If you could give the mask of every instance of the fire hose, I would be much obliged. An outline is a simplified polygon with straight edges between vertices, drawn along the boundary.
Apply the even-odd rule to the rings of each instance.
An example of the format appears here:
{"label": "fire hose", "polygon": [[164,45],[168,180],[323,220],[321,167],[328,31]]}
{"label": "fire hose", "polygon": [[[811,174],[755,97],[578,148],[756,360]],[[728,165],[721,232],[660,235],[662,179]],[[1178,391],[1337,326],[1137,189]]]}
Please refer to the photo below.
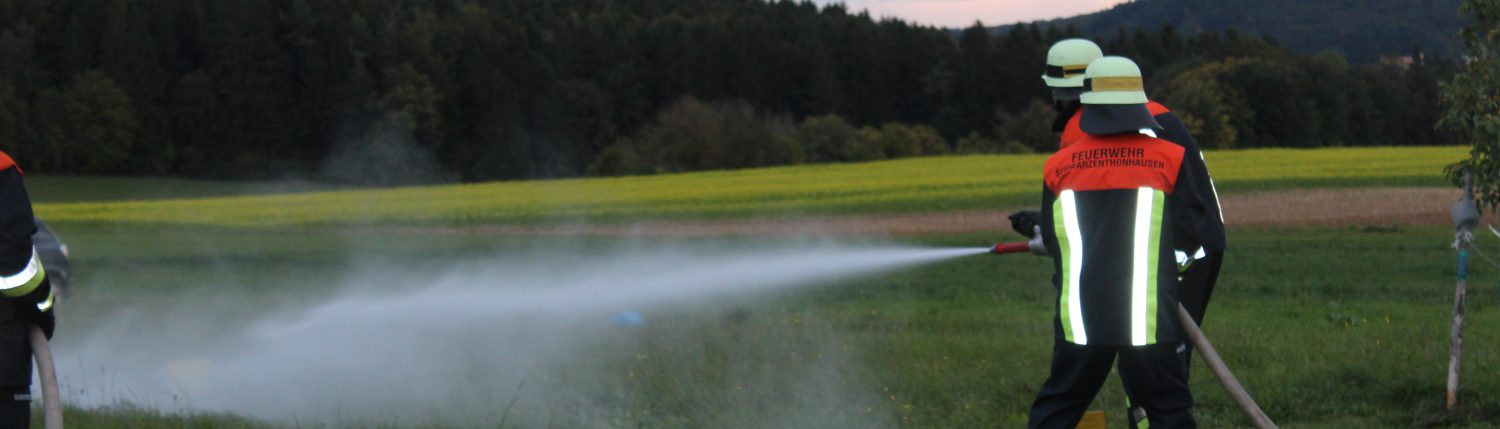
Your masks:
{"label": "fire hose", "polygon": [[[1177,310],[1179,321],[1187,335],[1189,343],[1198,351],[1201,358],[1209,367],[1213,375],[1228,392],[1235,402],[1258,429],[1276,429],[1277,427],[1252,398],[1235,377],[1187,311],[1179,304]],[[1038,237],[1029,242],[1016,242],[995,244],[991,249],[991,253],[999,255],[1028,252],[1045,255],[1045,249]]]}
{"label": "fire hose", "polygon": [[46,429],[63,429],[63,419],[58,382],[48,341],[45,335],[39,327],[32,325],[29,329],[29,337],[31,344],[43,395],[43,407]]}

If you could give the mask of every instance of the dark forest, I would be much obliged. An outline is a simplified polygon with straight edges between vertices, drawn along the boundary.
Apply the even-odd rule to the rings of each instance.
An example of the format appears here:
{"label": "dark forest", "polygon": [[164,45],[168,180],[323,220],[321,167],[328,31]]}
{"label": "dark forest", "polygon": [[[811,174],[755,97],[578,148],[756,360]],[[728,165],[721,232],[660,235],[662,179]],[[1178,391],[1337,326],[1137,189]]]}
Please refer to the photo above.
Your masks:
{"label": "dark forest", "polygon": [[[30,172],[238,179],[295,177],[369,185],[655,173],[881,159],[939,154],[1047,151],[1054,142],[1041,74],[1046,50],[1055,40],[1080,34],[1077,29],[1026,23],[992,35],[981,22],[961,32],[921,26],[803,2],[739,0],[72,0],[0,0],[0,147]],[[1175,110],[1206,149],[1449,144],[1435,129],[1440,82],[1452,74],[1452,62],[1407,51],[1380,62],[1350,62],[1337,52],[1299,54],[1268,38],[1227,31],[1186,33],[1167,26],[1124,32],[1098,40],[1108,54],[1132,57],[1144,68],[1149,94]]]}

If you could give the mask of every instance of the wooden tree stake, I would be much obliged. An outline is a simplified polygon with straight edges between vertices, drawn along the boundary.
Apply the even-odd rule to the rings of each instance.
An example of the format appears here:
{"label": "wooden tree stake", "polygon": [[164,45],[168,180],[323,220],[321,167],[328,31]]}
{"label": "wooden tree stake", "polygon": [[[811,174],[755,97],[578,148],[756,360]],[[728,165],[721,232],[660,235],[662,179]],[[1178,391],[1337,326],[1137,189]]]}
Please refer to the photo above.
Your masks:
{"label": "wooden tree stake", "polygon": [[[1470,172],[1465,175],[1463,198],[1454,208],[1454,220],[1458,231],[1456,243],[1458,258],[1453,319],[1450,335],[1451,340],[1449,369],[1447,376],[1446,409],[1453,410],[1457,408],[1457,395],[1462,346],[1469,252],[1471,245],[1472,229],[1477,220],[1477,210],[1464,209],[1465,204],[1472,208],[1474,199],[1473,190],[1473,174]],[[1472,211],[1471,215],[1464,214]]]}

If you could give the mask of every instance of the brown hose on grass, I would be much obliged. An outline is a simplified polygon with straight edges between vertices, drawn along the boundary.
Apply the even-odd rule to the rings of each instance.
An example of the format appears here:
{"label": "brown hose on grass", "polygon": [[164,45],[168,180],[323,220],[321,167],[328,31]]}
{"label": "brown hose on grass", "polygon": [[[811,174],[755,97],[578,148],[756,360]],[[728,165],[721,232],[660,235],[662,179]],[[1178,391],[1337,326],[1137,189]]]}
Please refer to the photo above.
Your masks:
{"label": "brown hose on grass", "polygon": [[63,422],[62,405],[60,399],[59,387],[48,340],[39,327],[32,325],[29,329],[29,335],[35,361],[42,388],[45,429],[63,429]]}
{"label": "brown hose on grass", "polygon": [[1179,304],[1178,315],[1182,326],[1194,348],[1198,350],[1201,357],[1216,378],[1250,419],[1257,429],[1277,429],[1277,427],[1239,383],[1186,310]]}

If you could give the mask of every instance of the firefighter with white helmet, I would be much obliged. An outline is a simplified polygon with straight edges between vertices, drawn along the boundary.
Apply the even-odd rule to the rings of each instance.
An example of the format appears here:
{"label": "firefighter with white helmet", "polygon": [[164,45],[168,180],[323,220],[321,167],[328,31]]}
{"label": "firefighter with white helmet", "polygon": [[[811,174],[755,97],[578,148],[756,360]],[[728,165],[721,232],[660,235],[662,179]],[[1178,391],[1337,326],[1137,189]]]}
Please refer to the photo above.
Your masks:
{"label": "firefighter with white helmet", "polygon": [[[1221,268],[1226,244],[1224,223],[1217,194],[1200,148],[1181,120],[1162,104],[1148,100],[1146,106],[1160,127],[1158,137],[1181,146],[1187,151],[1187,162],[1193,164],[1197,183],[1201,184],[1198,192],[1210,215],[1199,226],[1203,246],[1198,249],[1185,250],[1179,258],[1192,263],[1181,275],[1179,298],[1194,320],[1201,325]],[[1054,132],[1061,132],[1059,148],[1066,147],[1084,136],[1085,132],[1080,127],[1081,111],[1085,109],[1080,99],[1084,91],[1079,64],[1086,64],[1103,56],[1101,49],[1091,41],[1073,38],[1057,42],[1048,51],[1046,72],[1042,77],[1045,84],[1050,87],[1057,116],[1053,125]],[[1039,214],[1034,211],[1022,211],[1011,215],[1012,226],[1019,234],[1034,238]],[[1135,427],[1144,417],[1142,409],[1134,408],[1129,412],[1131,426]],[[1190,363],[1190,351],[1183,356]]]}
{"label": "firefighter with white helmet", "polygon": [[1146,412],[1151,428],[1196,428],[1187,377],[1185,337],[1176,317],[1179,262],[1174,253],[1202,246],[1200,225],[1209,215],[1198,190],[1199,177],[1185,147],[1156,137],[1163,129],[1148,107],[1141,74],[1135,63],[1123,57],[1102,57],[1088,65],[1079,99],[1084,106],[1080,115],[1081,137],[1051,156],[1046,162],[1042,208],[1038,227],[1057,274],[1052,277],[1058,292],[1054,322],[1056,337],[1050,374],[1031,409],[1029,428],[1074,428],[1119,359],[1118,370],[1128,396]]}
{"label": "firefighter with white helmet", "polygon": [[[1064,133],[1059,148],[1078,138],[1077,121],[1077,114],[1081,106],[1080,99],[1083,89],[1086,69],[1091,62],[1104,56],[1102,50],[1094,42],[1084,39],[1073,38],[1059,41],[1052,45],[1047,54],[1046,69],[1041,78],[1050,89],[1054,110],[1058,113],[1053,123],[1053,131]],[[1037,211],[1021,211],[1009,215],[1014,230],[1023,235],[1034,239],[1036,235],[1035,229],[1039,221]]]}
{"label": "firefighter with white helmet", "polygon": [[1057,42],[1049,49],[1046,64],[1046,70],[1042,78],[1046,85],[1051,88],[1055,106],[1061,114],[1066,106],[1068,112],[1076,111],[1079,98],[1083,90],[1086,69],[1091,62],[1104,56],[1101,49],[1094,43],[1085,39],[1074,38]]}

